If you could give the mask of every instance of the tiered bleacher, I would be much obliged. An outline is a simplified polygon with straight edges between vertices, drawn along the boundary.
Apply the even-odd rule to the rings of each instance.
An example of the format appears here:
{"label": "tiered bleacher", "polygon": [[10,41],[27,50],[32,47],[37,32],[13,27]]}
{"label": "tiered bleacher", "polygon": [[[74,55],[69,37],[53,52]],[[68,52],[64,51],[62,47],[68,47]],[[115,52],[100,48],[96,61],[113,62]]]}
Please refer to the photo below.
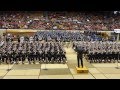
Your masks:
{"label": "tiered bleacher", "polygon": [[116,28],[120,28],[120,23],[119,25],[120,17],[119,15],[110,14],[110,15],[104,13],[92,12],[93,13],[87,12],[44,12],[46,11],[42,12],[42,11],[40,12],[0,12],[0,28],[2,29],[6,28],[11,29],[32,29],[49,30],[93,30],[97,31],[98,30],[114,30]]}

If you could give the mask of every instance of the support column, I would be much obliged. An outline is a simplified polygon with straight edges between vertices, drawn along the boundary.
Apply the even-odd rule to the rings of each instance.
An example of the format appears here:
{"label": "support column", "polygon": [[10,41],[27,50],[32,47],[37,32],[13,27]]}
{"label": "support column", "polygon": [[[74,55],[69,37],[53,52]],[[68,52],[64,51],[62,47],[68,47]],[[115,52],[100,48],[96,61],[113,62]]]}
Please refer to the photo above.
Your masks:
{"label": "support column", "polygon": [[119,34],[119,32],[117,36],[117,41],[119,41],[119,36],[120,38]]}

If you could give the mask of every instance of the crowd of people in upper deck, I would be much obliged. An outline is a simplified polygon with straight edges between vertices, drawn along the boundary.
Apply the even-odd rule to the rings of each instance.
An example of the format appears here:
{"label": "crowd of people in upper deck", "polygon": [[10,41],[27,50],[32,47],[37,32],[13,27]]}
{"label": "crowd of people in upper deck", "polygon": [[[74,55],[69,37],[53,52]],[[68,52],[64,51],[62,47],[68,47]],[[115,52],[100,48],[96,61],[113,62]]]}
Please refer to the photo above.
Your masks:
{"label": "crowd of people in upper deck", "polygon": [[112,15],[100,14],[96,12],[91,13],[85,12],[44,12],[46,11],[42,12],[43,11],[29,12],[26,11],[22,12],[12,12],[8,11],[10,12],[0,12],[0,28],[3,29],[32,29],[49,30],[97,30],[95,31],[102,30],[110,30],[119,29],[120,27],[120,16],[118,15]]}

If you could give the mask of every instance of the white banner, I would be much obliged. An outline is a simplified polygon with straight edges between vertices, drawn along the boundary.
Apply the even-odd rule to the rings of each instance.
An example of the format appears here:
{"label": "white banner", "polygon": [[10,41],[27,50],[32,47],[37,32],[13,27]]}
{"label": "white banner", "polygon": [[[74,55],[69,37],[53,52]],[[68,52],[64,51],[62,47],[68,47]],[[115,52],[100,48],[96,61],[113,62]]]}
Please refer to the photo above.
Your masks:
{"label": "white banner", "polygon": [[114,29],[115,34],[116,33],[120,33],[120,29]]}

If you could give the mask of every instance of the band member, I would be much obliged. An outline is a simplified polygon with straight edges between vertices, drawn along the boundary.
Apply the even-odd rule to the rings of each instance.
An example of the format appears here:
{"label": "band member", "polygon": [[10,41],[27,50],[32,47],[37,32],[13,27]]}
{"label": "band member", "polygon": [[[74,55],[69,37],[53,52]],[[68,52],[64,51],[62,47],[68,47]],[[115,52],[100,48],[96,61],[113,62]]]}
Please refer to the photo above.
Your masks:
{"label": "band member", "polygon": [[45,49],[44,56],[44,62],[45,60],[48,64],[47,60],[48,62],[48,49]]}
{"label": "band member", "polygon": [[17,49],[15,53],[15,61],[17,65],[18,63],[19,59],[20,61],[20,57],[19,53],[20,55],[20,51]]}
{"label": "band member", "polygon": [[22,53],[21,57],[22,55],[22,63],[23,65],[26,58],[26,51],[24,50],[23,49],[21,55]]}
{"label": "band member", "polygon": [[51,49],[51,59],[53,64],[55,60],[54,55],[55,57],[55,54],[54,49]]}
{"label": "band member", "polygon": [[35,60],[37,60],[37,52],[34,47],[33,54],[33,62],[35,65]]}
{"label": "band member", "polygon": [[29,64],[31,64],[31,51],[29,49],[27,53],[28,59]]}
{"label": "band member", "polygon": [[9,63],[12,63],[12,52],[13,51],[9,50],[7,55]]}
{"label": "band member", "polygon": [[63,62],[64,63],[65,63],[67,59],[65,55],[66,52],[62,51],[61,50],[60,56],[61,54],[61,58]]}
{"label": "band member", "polygon": [[52,58],[51,55],[51,50],[49,48],[48,53],[48,60],[50,63]]}
{"label": "band member", "polygon": [[2,62],[5,62],[5,60],[8,65],[7,59],[8,61],[7,52],[4,48],[3,50],[2,57]]}
{"label": "band member", "polygon": [[36,55],[37,53],[37,57],[39,61],[39,64],[41,62],[43,58],[42,59],[42,54],[43,54],[42,50],[37,50]]}
{"label": "band member", "polygon": [[16,57],[16,50],[13,50],[12,55],[13,62],[15,62],[17,58]]}

